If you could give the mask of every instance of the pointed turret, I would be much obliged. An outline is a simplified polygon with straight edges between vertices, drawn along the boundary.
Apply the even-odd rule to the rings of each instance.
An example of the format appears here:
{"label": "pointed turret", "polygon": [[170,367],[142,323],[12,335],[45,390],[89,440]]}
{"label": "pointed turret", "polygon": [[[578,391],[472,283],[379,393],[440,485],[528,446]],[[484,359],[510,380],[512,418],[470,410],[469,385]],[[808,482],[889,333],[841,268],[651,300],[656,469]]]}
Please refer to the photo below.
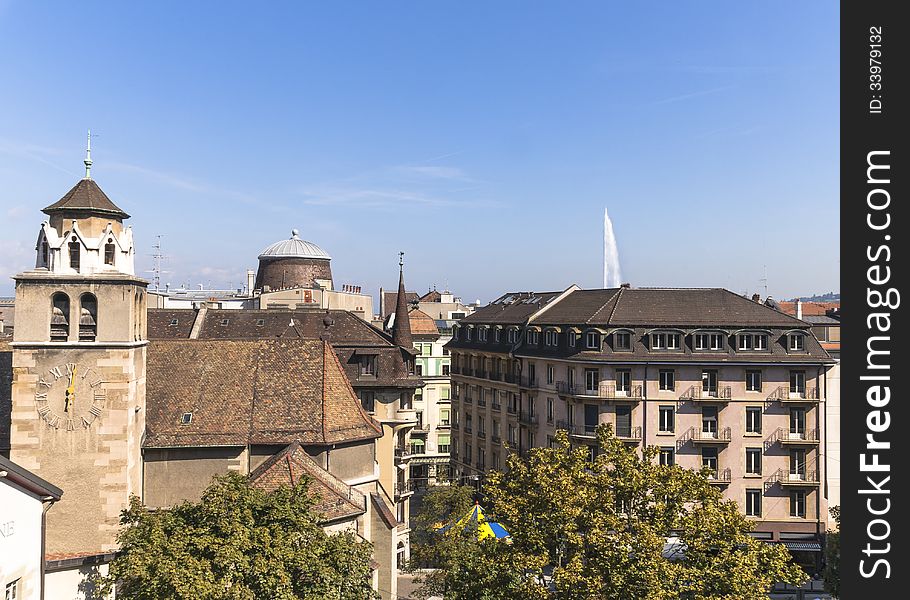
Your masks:
{"label": "pointed turret", "polygon": [[404,253],[400,251],[399,256],[400,275],[393,328],[393,342],[399,346],[408,349],[412,348],[413,344],[409,318],[403,273],[403,257]]}

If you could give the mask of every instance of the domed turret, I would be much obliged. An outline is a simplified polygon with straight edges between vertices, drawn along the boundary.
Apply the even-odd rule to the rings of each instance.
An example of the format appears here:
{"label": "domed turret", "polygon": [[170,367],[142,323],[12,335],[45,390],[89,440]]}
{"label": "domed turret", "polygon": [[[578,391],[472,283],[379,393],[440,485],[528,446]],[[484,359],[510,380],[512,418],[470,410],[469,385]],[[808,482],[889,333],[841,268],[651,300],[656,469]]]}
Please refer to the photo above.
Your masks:
{"label": "domed turret", "polygon": [[273,243],[262,251],[259,256],[259,265],[254,288],[262,290],[267,287],[272,290],[299,287],[308,288],[319,287],[332,288],[332,277],[330,265],[331,256],[314,243],[300,239],[298,229],[293,229],[290,238]]}

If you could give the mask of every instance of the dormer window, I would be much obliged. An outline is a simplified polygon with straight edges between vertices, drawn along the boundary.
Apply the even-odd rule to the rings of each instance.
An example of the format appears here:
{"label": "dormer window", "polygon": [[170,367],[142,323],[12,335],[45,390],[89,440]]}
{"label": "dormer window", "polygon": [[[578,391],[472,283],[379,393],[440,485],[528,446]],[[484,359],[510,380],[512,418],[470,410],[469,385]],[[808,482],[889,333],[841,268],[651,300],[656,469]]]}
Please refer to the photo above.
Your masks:
{"label": "dormer window", "polygon": [[452,331],[452,338],[457,341],[459,338],[459,329],[461,329],[457,326],[453,326]]}
{"label": "dormer window", "polygon": [[567,332],[567,338],[568,346],[574,348],[576,345],[576,333],[571,330]]}
{"label": "dormer window", "polygon": [[614,350],[631,350],[631,333],[627,331],[623,332],[616,332],[613,334],[614,346]]}
{"label": "dormer window", "polygon": [[558,346],[558,333],[554,330],[547,330],[545,333],[545,346]]}
{"label": "dormer window", "polygon": [[586,341],[586,349],[600,349],[600,335],[596,332],[590,331],[587,332],[585,337]]}
{"label": "dormer window", "polygon": [[179,322],[179,320],[175,318],[176,319],[171,319],[169,323],[169,326],[177,326]]}
{"label": "dormer window", "polygon": [[715,350],[724,350],[724,341],[725,335],[720,333],[696,333],[694,336],[694,349],[698,351]]}
{"label": "dormer window", "polygon": [[108,242],[105,244],[104,253],[104,261],[105,265],[109,265],[113,266],[115,261],[115,252],[116,248],[113,240],[109,238]]}
{"label": "dormer window", "polygon": [[497,327],[494,331],[494,339],[495,343],[500,343],[501,341],[501,329]]}
{"label": "dormer window", "polygon": [[805,351],[805,335],[801,333],[792,333],[788,335],[788,348],[790,351],[799,352]]}
{"label": "dormer window", "polygon": [[360,375],[375,376],[376,372],[376,355],[362,355],[360,358]]}
{"label": "dormer window", "polygon": [[471,326],[468,326],[465,331],[465,341],[469,341],[468,342],[472,341],[472,330]]}
{"label": "dormer window", "polygon": [[487,342],[488,336],[488,328],[486,327],[482,327],[478,329],[478,341],[481,342]]}
{"label": "dormer window", "polygon": [[741,351],[760,351],[767,350],[768,346],[768,337],[766,334],[758,333],[745,333],[737,335],[737,349]]}
{"label": "dormer window", "polygon": [[527,333],[527,342],[531,345],[535,345],[539,344],[539,331],[536,329],[529,329]]}
{"label": "dormer window", "polygon": [[515,328],[509,328],[507,339],[508,343],[513,344],[517,342],[518,334],[518,330]]}
{"label": "dormer window", "polygon": [[681,336],[679,333],[661,332],[651,334],[651,350],[676,350],[680,349]]}

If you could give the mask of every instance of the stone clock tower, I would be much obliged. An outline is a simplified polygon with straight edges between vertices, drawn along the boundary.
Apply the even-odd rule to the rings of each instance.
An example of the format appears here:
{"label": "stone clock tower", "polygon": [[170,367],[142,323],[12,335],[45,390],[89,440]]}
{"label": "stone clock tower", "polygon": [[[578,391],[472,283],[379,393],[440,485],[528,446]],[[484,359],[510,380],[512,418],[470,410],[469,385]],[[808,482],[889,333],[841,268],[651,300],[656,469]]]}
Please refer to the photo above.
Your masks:
{"label": "stone clock tower", "polygon": [[47,553],[70,555],[99,553],[116,548],[119,514],[132,494],[141,496],[141,445],[145,424],[146,320],[146,281],[135,276],[132,230],[122,222],[130,216],[115,205],[91,178],[90,146],[85,159],[86,175],[65,196],[42,211],[49,217],[42,223],[37,239],[35,268],[16,275],[16,326],[14,330],[11,432],[11,460],[64,489],[63,499],[47,513]]}

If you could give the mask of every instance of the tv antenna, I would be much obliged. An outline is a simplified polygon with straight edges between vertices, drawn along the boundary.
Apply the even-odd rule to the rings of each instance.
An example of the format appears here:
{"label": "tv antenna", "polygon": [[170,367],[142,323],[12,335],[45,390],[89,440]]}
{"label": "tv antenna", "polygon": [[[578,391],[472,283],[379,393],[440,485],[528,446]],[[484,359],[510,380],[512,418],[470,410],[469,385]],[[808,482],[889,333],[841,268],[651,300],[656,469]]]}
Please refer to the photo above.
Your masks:
{"label": "tv antenna", "polygon": [[768,296],[768,286],[767,269],[767,265],[763,265],[763,277],[759,280],[762,285],[764,290],[764,295],[766,299]]}
{"label": "tv antenna", "polygon": [[159,291],[160,287],[162,273],[171,273],[171,271],[162,270],[162,262],[168,259],[167,255],[162,254],[161,247],[162,249],[161,242],[162,235],[157,235],[155,244],[153,245],[154,253],[151,255],[153,259],[153,268],[147,272],[153,273],[152,281],[155,291]]}

